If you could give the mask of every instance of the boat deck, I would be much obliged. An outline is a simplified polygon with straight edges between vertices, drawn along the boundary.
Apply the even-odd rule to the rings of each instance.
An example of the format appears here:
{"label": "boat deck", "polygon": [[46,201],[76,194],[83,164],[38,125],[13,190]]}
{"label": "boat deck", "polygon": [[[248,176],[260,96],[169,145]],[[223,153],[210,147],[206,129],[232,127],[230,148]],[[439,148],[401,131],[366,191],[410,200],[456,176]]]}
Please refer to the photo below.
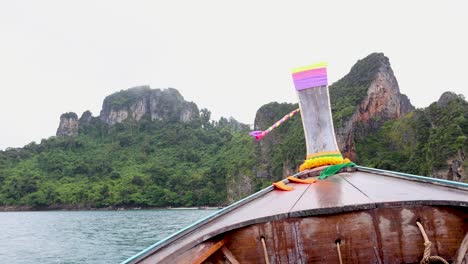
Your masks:
{"label": "boat deck", "polygon": [[[195,245],[224,232],[254,224],[290,218],[340,213],[384,207],[431,205],[468,207],[468,184],[452,182],[418,176],[400,175],[390,172],[370,169],[361,167],[355,172],[337,174],[324,180],[320,180],[312,184],[287,183],[295,189],[292,191],[279,191],[269,187],[204,219],[164,240],[159,242],[123,263],[133,263],[137,261],[144,264],[147,259],[153,263],[166,258],[175,252],[189,249]],[[171,247],[166,247],[169,243]]]}

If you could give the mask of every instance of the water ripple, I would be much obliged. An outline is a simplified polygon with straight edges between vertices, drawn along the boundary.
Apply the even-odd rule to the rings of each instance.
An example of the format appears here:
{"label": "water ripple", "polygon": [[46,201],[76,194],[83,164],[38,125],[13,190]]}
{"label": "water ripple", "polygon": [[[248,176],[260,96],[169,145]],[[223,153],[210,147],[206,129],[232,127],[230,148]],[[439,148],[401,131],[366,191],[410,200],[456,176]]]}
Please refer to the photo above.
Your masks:
{"label": "water ripple", "polygon": [[213,210],[140,210],[136,211],[59,211],[37,212],[0,212],[0,263],[114,263],[118,263],[184,227],[214,212]]}

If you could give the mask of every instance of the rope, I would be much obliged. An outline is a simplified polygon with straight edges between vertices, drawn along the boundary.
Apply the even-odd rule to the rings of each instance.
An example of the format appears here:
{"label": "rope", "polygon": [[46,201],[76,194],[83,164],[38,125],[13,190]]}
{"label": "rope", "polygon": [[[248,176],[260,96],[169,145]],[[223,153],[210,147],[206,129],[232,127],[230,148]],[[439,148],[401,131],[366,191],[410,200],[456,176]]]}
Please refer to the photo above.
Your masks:
{"label": "rope", "polygon": [[261,240],[263,248],[265,261],[266,264],[270,264],[269,261],[267,253],[267,251],[264,237],[261,237]]}
{"label": "rope", "polygon": [[253,131],[248,134],[250,135],[256,139],[257,141],[261,139],[268,134],[274,129],[278,127],[287,120],[292,117],[301,110],[299,108],[292,111],[292,112],[286,115],[281,119],[264,131]]}
{"label": "rope", "polygon": [[439,256],[431,256],[431,244],[432,244],[429,240],[429,239],[423,227],[420,222],[416,222],[417,225],[424,239],[424,245],[425,247],[422,260],[421,260],[420,264],[427,264],[431,262],[441,262],[445,264],[449,264],[448,263],[446,260]]}
{"label": "rope", "polygon": [[342,264],[343,264],[342,259],[340,248],[340,242],[336,242],[337,250],[339,259],[339,263]]}

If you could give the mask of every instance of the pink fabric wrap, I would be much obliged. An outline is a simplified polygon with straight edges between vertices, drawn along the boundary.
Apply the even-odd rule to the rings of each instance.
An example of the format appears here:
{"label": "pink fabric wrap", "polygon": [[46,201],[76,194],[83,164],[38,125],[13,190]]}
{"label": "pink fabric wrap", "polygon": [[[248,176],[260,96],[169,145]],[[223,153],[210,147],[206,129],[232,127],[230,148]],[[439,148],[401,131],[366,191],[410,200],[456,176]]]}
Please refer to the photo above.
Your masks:
{"label": "pink fabric wrap", "polygon": [[327,71],[326,68],[317,68],[319,69],[314,69],[301,72],[295,73],[292,74],[293,78],[293,80],[298,80],[311,77],[318,76],[322,76],[327,75]]}

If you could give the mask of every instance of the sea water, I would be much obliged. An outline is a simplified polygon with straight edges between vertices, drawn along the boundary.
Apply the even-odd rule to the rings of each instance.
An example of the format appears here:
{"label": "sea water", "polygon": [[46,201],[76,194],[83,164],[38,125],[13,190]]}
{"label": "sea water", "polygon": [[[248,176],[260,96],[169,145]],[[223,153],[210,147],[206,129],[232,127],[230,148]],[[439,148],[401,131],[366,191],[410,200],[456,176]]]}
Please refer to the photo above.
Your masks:
{"label": "sea water", "polygon": [[0,212],[0,263],[119,263],[173,233],[216,211],[212,210],[126,210],[124,211],[52,211],[30,212]]}

